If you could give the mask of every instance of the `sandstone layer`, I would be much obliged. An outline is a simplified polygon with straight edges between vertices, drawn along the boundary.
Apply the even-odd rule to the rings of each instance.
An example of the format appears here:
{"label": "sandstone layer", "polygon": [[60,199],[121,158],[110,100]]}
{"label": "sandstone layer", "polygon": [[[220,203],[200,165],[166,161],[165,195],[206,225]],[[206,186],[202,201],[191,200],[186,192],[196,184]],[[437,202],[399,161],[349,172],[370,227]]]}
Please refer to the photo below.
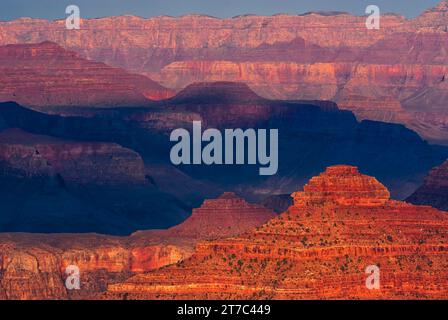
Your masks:
{"label": "sandstone layer", "polygon": [[[417,299],[439,299],[447,297],[447,279],[446,263],[448,252],[447,236],[448,230],[448,217],[446,213],[427,206],[416,206],[388,199],[388,190],[374,178],[360,174],[355,166],[333,166],[310,181],[303,191],[294,194],[294,204],[284,213],[257,228],[237,237],[199,243],[193,256],[189,259],[167,268],[135,276],[124,282],[110,285],[104,298],[153,299]],[[380,289],[368,289],[366,285],[366,267],[376,265],[380,271]]]}
{"label": "sandstone layer", "polygon": [[170,228],[169,231],[176,236],[198,238],[226,237],[242,233],[247,230],[254,228],[264,223],[275,216],[272,211],[256,204],[252,204],[237,196],[232,192],[226,192],[216,199],[210,200],[205,200],[201,207],[193,210],[191,217],[180,225]]}

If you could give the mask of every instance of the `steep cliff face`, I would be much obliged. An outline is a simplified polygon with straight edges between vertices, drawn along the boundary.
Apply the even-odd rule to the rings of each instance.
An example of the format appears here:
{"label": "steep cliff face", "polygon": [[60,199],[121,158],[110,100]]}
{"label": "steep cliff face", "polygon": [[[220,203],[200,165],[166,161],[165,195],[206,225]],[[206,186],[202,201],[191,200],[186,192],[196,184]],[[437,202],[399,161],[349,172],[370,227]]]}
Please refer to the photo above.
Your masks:
{"label": "steep cliff face", "polygon": [[[187,259],[193,253],[195,244],[200,240],[213,239],[237,235],[260,225],[276,215],[272,212],[260,206],[250,204],[232,193],[225,193],[217,199],[206,200],[200,208],[193,210],[192,216],[179,225],[167,230],[139,231],[128,237],[119,237],[95,235],[66,234],[62,235],[0,234],[0,299],[66,299],[93,298],[107,289],[107,284],[123,281],[131,275],[149,271]],[[80,271],[81,289],[72,291],[65,289],[65,268],[70,265],[76,265]]]}
{"label": "steep cliff face", "polygon": [[424,31],[431,30],[436,30],[444,32],[448,32],[448,28],[446,22],[448,19],[448,0],[441,0],[439,4],[434,7],[427,10],[421,15],[414,20],[414,24],[420,29]]}
{"label": "steep cliff face", "polygon": [[[183,49],[231,47],[256,47],[264,43],[287,42],[299,37],[322,46],[336,46],[349,43],[355,46],[366,46],[373,43],[387,34],[413,27],[405,25],[406,18],[395,15],[385,15],[382,22],[384,27],[377,32],[370,32],[365,26],[365,17],[353,16],[347,13],[335,14],[310,13],[302,15],[286,15],[264,16],[247,15],[224,19],[201,15],[187,15],[176,18],[164,16],[145,19],[133,16],[108,17],[99,19],[83,19],[81,27],[83,31],[67,30],[64,21],[52,21],[24,18],[9,22],[1,22],[1,42],[5,44],[21,42],[29,43],[50,40],[69,48],[85,52],[87,57],[97,60],[110,60],[141,67],[148,61],[151,56],[161,59],[163,49],[171,49],[168,58],[176,53],[184,53]],[[139,57],[138,61],[131,61],[130,57],[137,53],[140,47],[140,53],[146,53]],[[38,29],[35,33],[27,33],[31,28]],[[316,29],[323,32],[315,34]],[[113,58],[114,49],[117,57]]]}
{"label": "steep cliff face", "polygon": [[[445,267],[448,251],[447,237],[448,229],[448,215],[430,207],[415,206],[400,202],[389,200],[387,189],[374,178],[360,174],[354,166],[334,166],[310,181],[303,191],[294,194],[294,204],[285,212],[255,230],[233,238],[202,242],[197,245],[195,254],[189,259],[164,269],[135,276],[122,283],[109,285],[107,298],[117,298],[202,299],[331,299],[346,298],[376,299],[417,298],[429,299],[446,298],[447,273]],[[366,267],[376,265],[380,270],[380,290],[369,290],[366,286]]]}
{"label": "steep cliff face", "polygon": [[0,89],[0,101],[15,101],[24,105],[44,107],[67,106],[134,106],[147,104],[149,99],[158,100],[166,98],[172,95],[172,91],[161,86],[147,77],[128,73],[121,69],[110,67],[102,63],[93,62],[80,58],[78,54],[65,50],[57,44],[49,42],[44,42],[37,44],[25,44],[9,45],[0,47],[0,81],[3,85]]}
{"label": "steep cliff face", "polygon": [[443,210],[448,211],[448,161],[442,164],[442,165],[431,170],[425,180],[424,184],[415,191],[406,201],[418,205],[427,205]]}

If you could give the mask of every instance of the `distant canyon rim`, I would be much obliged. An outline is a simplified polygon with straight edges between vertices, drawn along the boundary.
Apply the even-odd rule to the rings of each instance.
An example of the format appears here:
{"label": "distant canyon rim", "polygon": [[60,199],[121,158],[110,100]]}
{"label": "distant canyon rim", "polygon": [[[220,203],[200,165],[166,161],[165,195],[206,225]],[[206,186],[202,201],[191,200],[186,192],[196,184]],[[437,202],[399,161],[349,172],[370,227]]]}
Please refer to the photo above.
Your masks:
{"label": "distant canyon rim", "polygon": [[[83,19],[81,30],[66,30],[64,20],[51,21],[27,18],[0,23],[0,44],[35,43],[51,41],[78,53],[83,57],[149,77],[163,85],[177,91],[195,82],[214,81],[238,81],[246,83],[261,96],[272,99],[333,100],[342,108],[353,111],[359,120],[367,119],[404,124],[432,143],[448,144],[447,80],[448,76],[448,2],[444,0],[411,20],[395,14],[382,14],[380,30],[370,30],[365,27],[366,18],[345,13],[313,12],[298,16],[281,14],[272,16],[242,15],[234,18],[222,19],[200,15],[189,15],[178,17],[161,16],[146,19],[133,16],[123,16],[94,19]],[[165,92],[146,96],[153,98],[165,97]]]}

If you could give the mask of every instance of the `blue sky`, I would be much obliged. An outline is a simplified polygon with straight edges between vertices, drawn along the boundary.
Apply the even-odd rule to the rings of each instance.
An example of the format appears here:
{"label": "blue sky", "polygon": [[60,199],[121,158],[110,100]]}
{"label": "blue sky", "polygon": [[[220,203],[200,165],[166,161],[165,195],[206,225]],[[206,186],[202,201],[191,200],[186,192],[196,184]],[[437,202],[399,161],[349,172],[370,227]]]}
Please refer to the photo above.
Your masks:
{"label": "blue sky", "polygon": [[271,15],[277,13],[299,14],[304,12],[321,10],[330,11],[346,11],[359,15],[363,15],[367,5],[373,4],[378,5],[383,12],[395,12],[410,17],[414,17],[426,9],[437,4],[441,0],[67,0],[0,0],[0,20],[11,20],[20,17],[30,17],[52,19],[65,18],[65,7],[70,4],[75,4],[80,7],[82,17],[87,18],[127,14],[131,14],[146,17],[161,15],[168,15],[177,16],[190,13],[198,13],[211,15],[219,17],[230,17],[241,14],[251,13],[263,15]]}

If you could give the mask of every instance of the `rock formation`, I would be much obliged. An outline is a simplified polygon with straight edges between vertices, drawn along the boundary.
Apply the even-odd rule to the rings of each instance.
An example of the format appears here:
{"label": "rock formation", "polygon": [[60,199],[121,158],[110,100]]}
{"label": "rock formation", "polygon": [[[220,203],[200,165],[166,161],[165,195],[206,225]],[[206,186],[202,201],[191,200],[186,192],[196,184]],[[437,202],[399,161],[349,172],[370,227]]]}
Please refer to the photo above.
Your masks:
{"label": "rock formation", "polygon": [[117,106],[137,106],[147,104],[149,100],[160,100],[171,96],[174,92],[161,86],[145,76],[131,74],[119,68],[113,68],[101,63],[89,61],[79,57],[76,53],[65,50],[57,44],[49,42],[44,42],[37,44],[26,44],[8,45],[0,47],[0,81],[3,85],[0,89],[0,101],[15,101],[24,105],[42,107],[79,106],[83,107],[90,106],[100,106],[104,107]]}
{"label": "rock formation", "polygon": [[[200,242],[191,258],[175,265],[152,272],[134,276],[124,282],[108,285],[108,294],[102,298],[155,299],[417,299],[435,299],[448,298],[446,289],[448,276],[445,266],[448,253],[448,215],[428,206],[416,206],[388,199],[388,190],[374,178],[360,174],[355,166],[334,166],[312,179],[302,192],[294,193],[294,205],[282,214],[254,230],[232,238]],[[367,289],[366,284],[366,268],[372,264],[380,268],[380,289]]]}
{"label": "rock formation", "polygon": [[[247,203],[233,193],[225,193],[218,198],[206,200],[200,208],[193,210],[192,216],[182,223],[167,230],[150,230],[137,232],[128,237],[119,237],[89,234],[19,234],[7,233],[0,234],[0,299],[75,299],[96,298],[98,294],[106,290],[108,284],[124,280],[129,276],[159,268],[166,265],[174,264],[189,257],[193,252],[194,247],[198,240],[213,239],[237,235],[260,225],[276,215],[272,212],[260,206]],[[81,271],[81,290],[67,291],[64,284],[65,269],[69,265],[76,265]]]}
{"label": "rock formation", "polygon": [[406,201],[418,205],[428,205],[437,208],[441,210],[448,211],[448,161],[442,164],[442,165],[431,170],[425,180],[424,184],[415,191]]}

